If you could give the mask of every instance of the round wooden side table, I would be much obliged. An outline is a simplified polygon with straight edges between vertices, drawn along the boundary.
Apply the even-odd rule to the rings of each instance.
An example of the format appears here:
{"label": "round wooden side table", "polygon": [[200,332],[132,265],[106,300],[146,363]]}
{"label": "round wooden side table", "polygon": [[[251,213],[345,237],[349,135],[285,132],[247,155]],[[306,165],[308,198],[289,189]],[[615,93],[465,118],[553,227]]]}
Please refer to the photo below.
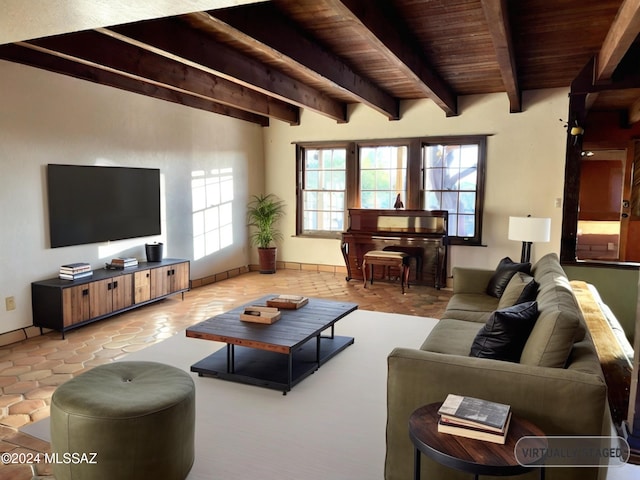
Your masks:
{"label": "round wooden side table", "polygon": [[[414,467],[414,480],[419,480],[421,471],[421,453],[442,465],[473,474],[477,480],[480,475],[506,476],[523,474],[529,472],[533,468],[539,468],[540,478],[544,479],[543,450],[547,445],[545,434],[533,423],[513,415],[510,424],[505,445],[443,433],[439,433],[437,427],[439,418],[438,410],[443,403],[439,402],[423,406],[414,411],[409,419],[409,434],[415,448]],[[518,440],[525,436],[541,437],[539,446],[541,454],[537,457],[531,458],[531,462],[527,466],[519,464],[515,456],[515,447]]]}

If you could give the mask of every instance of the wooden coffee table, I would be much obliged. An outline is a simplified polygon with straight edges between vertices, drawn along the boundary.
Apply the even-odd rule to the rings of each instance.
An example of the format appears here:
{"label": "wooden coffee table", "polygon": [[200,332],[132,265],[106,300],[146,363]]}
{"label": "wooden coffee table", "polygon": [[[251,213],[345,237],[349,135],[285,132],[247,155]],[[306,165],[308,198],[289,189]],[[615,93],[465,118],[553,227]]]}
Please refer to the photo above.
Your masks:
{"label": "wooden coffee table", "polygon": [[[540,478],[544,480],[543,451],[548,446],[545,434],[533,423],[513,415],[510,424],[505,445],[438,432],[437,427],[439,418],[438,410],[443,403],[433,403],[419,408],[413,412],[409,419],[409,435],[415,447],[414,466],[414,480],[420,480],[420,459],[422,454],[445,466],[474,474],[476,480],[479,475],[506,476],[523,474],[531,471],[532,467],[540,469]],[[535,437],[535,446],[540,449],[540,455],[531,459],[528,465],[522,465],[516,458],[515,449],[517,442],[523,437]]]}
{"label": "wooden coffee table", "polygon": [[281,390],[286,394],[295,385],[314,372],[324,363],[353,343],[355,338],[334,335],[335,323],[359,307],[353,303],[311,298],[307,304],[296,310],[281,309],[281,318],[273,324],[264,324],[241,321],[240,314],[247,305],[265,305],[267,300],[279,295],[271,294],[187,328],[185,336],[226,343],[226,349],[221,349],[190,367],[192,372],[196,372],[201,376],[205,375],[227,380]]}

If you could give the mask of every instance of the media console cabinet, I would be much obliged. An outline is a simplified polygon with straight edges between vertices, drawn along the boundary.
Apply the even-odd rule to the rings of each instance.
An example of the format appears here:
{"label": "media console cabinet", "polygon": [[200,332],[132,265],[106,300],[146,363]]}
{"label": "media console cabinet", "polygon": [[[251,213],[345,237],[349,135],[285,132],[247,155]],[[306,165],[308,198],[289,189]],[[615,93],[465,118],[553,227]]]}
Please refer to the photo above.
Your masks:
{"label": "media console cabinet", "polygon": [[165,259],[160,262],[141,262],[135,267],[124,269],[95,269],[92,276],[73,281],[54,278],[32,283],[32,305],[34,325],[41,328],[49,328],[62,332],[62,339],[67,331],[167,297],[171,295],[188,291],[190,280],[190,264],[188,260],[176,259]]}

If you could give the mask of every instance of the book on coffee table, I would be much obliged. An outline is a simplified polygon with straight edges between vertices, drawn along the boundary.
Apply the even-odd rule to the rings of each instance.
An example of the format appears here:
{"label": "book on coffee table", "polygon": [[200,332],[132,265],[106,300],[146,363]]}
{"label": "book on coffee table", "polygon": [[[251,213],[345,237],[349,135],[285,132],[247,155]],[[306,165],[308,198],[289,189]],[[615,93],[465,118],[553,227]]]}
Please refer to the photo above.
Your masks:
{"label": "book on coffee table", "polygon": [[275,307],[283,309],[297,309],[307,304],[308,302],[308,298],[303,296],[281,294],[266,301],[266,304],[271,307]]}

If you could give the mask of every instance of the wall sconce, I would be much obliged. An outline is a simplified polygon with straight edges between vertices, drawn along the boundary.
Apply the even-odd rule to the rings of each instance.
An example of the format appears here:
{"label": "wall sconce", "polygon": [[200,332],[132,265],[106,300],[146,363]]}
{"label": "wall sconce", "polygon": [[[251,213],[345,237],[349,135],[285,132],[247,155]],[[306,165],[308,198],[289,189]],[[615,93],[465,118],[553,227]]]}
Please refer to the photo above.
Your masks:
{"label": "wall sconce", "polygon": [[581,135],[584,133],[584,128],[576,125],[577,126],[572,127],[570,131],[570,133],[572,136],[576,136]]}
{"label": "wall sconce", "polygon": [[550,242],[550,236],[551,218],[538,218],[529,216],[525,217],[509,217],[509,223],[508,236],[509,240],[522,241],[521,263],[530,262],[531,246],[533,242]]}

